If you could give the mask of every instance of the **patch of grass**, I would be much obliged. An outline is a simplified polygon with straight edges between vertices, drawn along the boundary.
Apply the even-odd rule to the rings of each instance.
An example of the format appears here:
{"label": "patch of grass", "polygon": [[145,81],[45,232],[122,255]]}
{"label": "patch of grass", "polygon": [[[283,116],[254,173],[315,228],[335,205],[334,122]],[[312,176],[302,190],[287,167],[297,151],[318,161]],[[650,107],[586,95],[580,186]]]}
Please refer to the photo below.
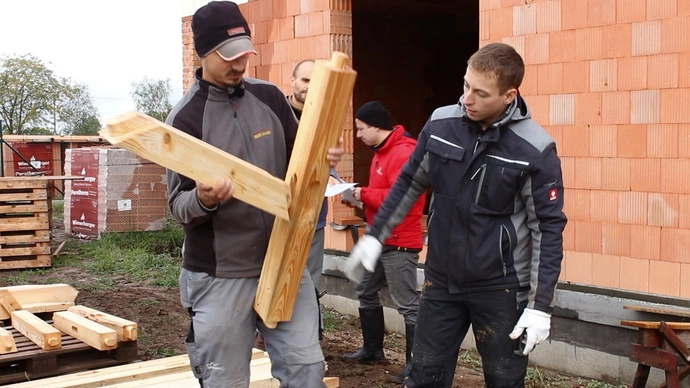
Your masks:
{"label": "patch of grass", "polygon": [[53,216],[62,218],[64,213],[64,201],[60,200],[55,200],[52,202],[52,206]]}
{"label": "patch of grass", "polygon": [[100,238],[80,247],[85,255],[93,257],[93,261],[85,265],[88,270],[100,276],[121,277],[127,280],[153,286],[172,287],[177,286],[179,273],[181,265],[181,247],[184,237],[181,227],[169,226],[160,231],[143,232],[103,233]]}
{"label": "patch of grass", "polygon": [[338,319],[334,313],[332,311],[328,310],[323,310],[322,315],[323,322],[324,328],[325,331],[334,332],[338,331]]}
{"label": "patch of grass", "polygon": [[469,350],[460,350],[460,361],[467,366],[475,370],[482,371],[482,364],[480,356],[475,351]]}
{"label": "patch of grass", "polygon": [[156,348],[152,350],[151,349],[150,353],[153,358],[162,358],[174,356],[176,355],[175,351],[171,349],[167,348]]}
{"label": "patch of grass", "polygon": [[162,303],[158,300],[153,298],[143,298],[145,299],[140,299],[135,301],[135,303],[144,306],[150,306]]}

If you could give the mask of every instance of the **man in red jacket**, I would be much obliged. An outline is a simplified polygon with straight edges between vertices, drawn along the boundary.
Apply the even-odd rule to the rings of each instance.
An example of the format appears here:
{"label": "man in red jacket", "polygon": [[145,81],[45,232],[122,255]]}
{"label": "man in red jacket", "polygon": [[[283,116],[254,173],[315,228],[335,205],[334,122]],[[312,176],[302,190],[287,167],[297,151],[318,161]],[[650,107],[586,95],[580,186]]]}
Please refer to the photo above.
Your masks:
{"label": "man in red jacket", "polygon": [[[360,303],[359,311],[364,343],[363,349],[346,357],[363,362],[374,362],[384,359],[383,347],[384,329],[383,308],[377,294],[386,283],[398,311],[404,317],[406,336],[406,362],[405,369],[393,378],[402,382],[409,371],[419,299],[417,288],[417,265],[420,252],[423,246],[423,238],[421,222],[425,201],[422,195],[404,220],[393,231],[390,238],[386,240],[376,267],[373,272],[367,272],[355,290]],[[371,101],[363,105],[356,113],[355,120],[358,138],[372,149],[375,154],[371,163],[369,186],[354,189],[354,197],[365,205],[367,223],[372,223],[378,210],[416,146],[416,140],[400,125],[391,126],[391,115],[379,101]]]}

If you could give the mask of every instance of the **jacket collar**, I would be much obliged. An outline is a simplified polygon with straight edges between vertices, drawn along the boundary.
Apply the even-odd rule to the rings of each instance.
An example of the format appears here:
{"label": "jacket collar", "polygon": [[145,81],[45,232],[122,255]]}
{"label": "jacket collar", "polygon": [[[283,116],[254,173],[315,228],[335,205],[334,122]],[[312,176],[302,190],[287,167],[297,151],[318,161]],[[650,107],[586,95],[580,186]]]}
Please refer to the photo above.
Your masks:
{"label": "jacket collar", "polygon": [[203,79],[202,74],[203,68],[199,67],[195,73],[195,77],[201,92],[207,95],[209,100],[225,102],[228,98],[237,97],[239,98],[243,96],[245,91],[245,86],[243,82],[238,87],[223,88],[216,85]]}

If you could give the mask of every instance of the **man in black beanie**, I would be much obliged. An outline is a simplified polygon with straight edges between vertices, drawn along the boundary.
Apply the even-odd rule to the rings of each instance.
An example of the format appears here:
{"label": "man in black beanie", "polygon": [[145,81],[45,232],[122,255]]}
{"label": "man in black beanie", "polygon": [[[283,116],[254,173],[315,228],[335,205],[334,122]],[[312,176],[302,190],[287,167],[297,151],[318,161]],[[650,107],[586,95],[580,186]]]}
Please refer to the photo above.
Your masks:
{"label": "man in black beanie", "polygon": [[[291,321],[278,323],[275,328],[268,328],[257,315],[253,307],[258,283],[274,220],[273,216],[234,198],[232,180],[223,180],[211,186],[198,183],[172,171],[168,171],[169,206],[174,217],[183,225],[185,233],[182,268],[179,281],[182,305],[190,312],[191,322],[186,342],[191,367],[202,388],[245,388],[249,386],[250,361],[256,328],[265,337],[273,376],[279,380],[281,387],[324,387],[325,363],[318,339],[319,311],[311,278],[307,270],[303,271]],[[248,25],[237,4],[227,1],[212,1],[197,10],[192,19],[195,49],[201,58],[201,68],[197,70],[195,82],[166,120],[168,124],[250,163],[281,179],[285,177],[297,130],[297,121],[286,99],[277,85],[243,76],[251,54],[256,54]],[[344,152],[342,148],[331,148],[326,159],[334,166]]]}
{"label": "man in black beanie", "polygon": [[[399,226],[394,229],[389,239],[384,242],[377,265],[363,275],[362,280],[356,287],[356,292],[360,305],[359,311],[364,345],[358,352],[348,355],[348,358],[362,362],[374,362],[384,359],[383,347],[384,329],[383,309],[378,293],[386,283],[398,311],[404,317],[406,337],[406,364],[402,372],[392,377],[401,383],[409,372],[419,300],[417,289],[417,265],[423,244],[423,236],[421,222],[425,201],[422,195]],[[371,163],[369,185],[365,187],[359,187],[354,190],[354,198],[364,203],[367,222],[372,223],[378,210],[416,145],[416,140],[400,125],[392,125],[390,112],[377,100],[363,104],[355,114],[356,136],[375,152]]]}

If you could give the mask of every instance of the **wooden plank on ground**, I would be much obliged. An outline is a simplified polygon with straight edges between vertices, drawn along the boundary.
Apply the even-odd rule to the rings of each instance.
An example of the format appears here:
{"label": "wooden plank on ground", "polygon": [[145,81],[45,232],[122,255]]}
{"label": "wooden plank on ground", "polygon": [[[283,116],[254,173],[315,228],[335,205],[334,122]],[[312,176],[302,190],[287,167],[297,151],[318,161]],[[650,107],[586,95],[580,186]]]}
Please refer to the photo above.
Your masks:
{"label": "wooden plank on ground", "polygon": [[267,327],[275,327],[278,322],[287,321],[291,319],[297,293],[306,262],[331,168],[326,159],[328,149],[338,144],[346,114],[350,106],[352,93],[357,73],[347,66],[348,58],[344,53],[335,52],[329,62],[319,61],[315,63],[310,84],[310,89],[306,100],[286,178],[290,184],[292,197],[300,200],[293,201],[290,211],[290,221],[275,219],[255,299],[255,309]]}
{"label": "wooden plank on ground", "polygon": [[[170,388],[185,388],[198,386],[198,381],[191,372],[188,355],[181,355],[171,357],[94,370],[87,371],[22,383],[13,385],[13,388],[93,388],[98,387],[121,388],[163,387]],[[271,375],[271,363],[266,352],[254,348],[250,365],[250,388],[259,388],[268,386],[267,381],[275,385],[276,381]],[[338,378],[328,376],[324,380],[328,387],[338,388]]]}
{"label": "wooden plank on ground", "polygon": [[32,313],[25,310],[18,310],[11,313],[11,324],[16,330],[33,342],[43,350],[59,349],[61,346],[61,332]]}
{"label": "wooden plank on ground", "polygon": [[187,355],[181,355],[167,358],[152,360],[144,362],[138,362],[117,366],[81,372],[60,376],[53,377],[14,385],[13,388],[51,388],[86,387],[101,387],[122,382],[129,382],[134,381],[139,383],[149,378],[173,373],[187,371],[191,376],[191,372]]}
{"label": "wooden plank on ground", "polygon": [[149,116],[134,111],[108,120],[107,128],[98,132],[112,144],[126,149],[133,153],[194,180],[212,185],[222,178],[232,178],[234,189],[234,198],[247,203],[283,219],[289,219],[289,209],[291,198],[290,190],[286,182],[243,160]]}
{"label": "wooden plank on ground", "polygon": [[134,322],[81,305],[68,307],[68,311],[76,314],[114,330],[117,334],[118,341],[133,341],[137,339],[137,324]]}
{"label": "wooden plank on ground", "polygon": [[622,306],[626,309],[642,312],[646,312],[650,313],[675,316],[690,318],[690,309],[683,309],[656,307],[651,306],[629,305]]}
{"label": "wooden plank on ground", "polygon": [[0,354],[4,354],[8,353],[17,352],[16,344],[13,337],[11,333],[3,328],[0,327]]}
{"label": "wooden plank on ground", "polygon": [[53,313],[53,323],[54,327],[65,333],[70,335],[99,350],[108,350],[117,348],[117,334],[115,330],[90,320],[78,314],[68,311],[62,311]]}
{"label": "wooden plank on ground", "polygon": [[[10,292],[23,309],[34,313],[59,311],[66,310],[69,306],[73,306],[78,293],[76,289],[66,284],[54,284],[50,285],[27,285],[4,287],[0,287],[0,290],[6,290]],[[10,317],[4,310],[0,308],[0,320],[9,319]]]}

